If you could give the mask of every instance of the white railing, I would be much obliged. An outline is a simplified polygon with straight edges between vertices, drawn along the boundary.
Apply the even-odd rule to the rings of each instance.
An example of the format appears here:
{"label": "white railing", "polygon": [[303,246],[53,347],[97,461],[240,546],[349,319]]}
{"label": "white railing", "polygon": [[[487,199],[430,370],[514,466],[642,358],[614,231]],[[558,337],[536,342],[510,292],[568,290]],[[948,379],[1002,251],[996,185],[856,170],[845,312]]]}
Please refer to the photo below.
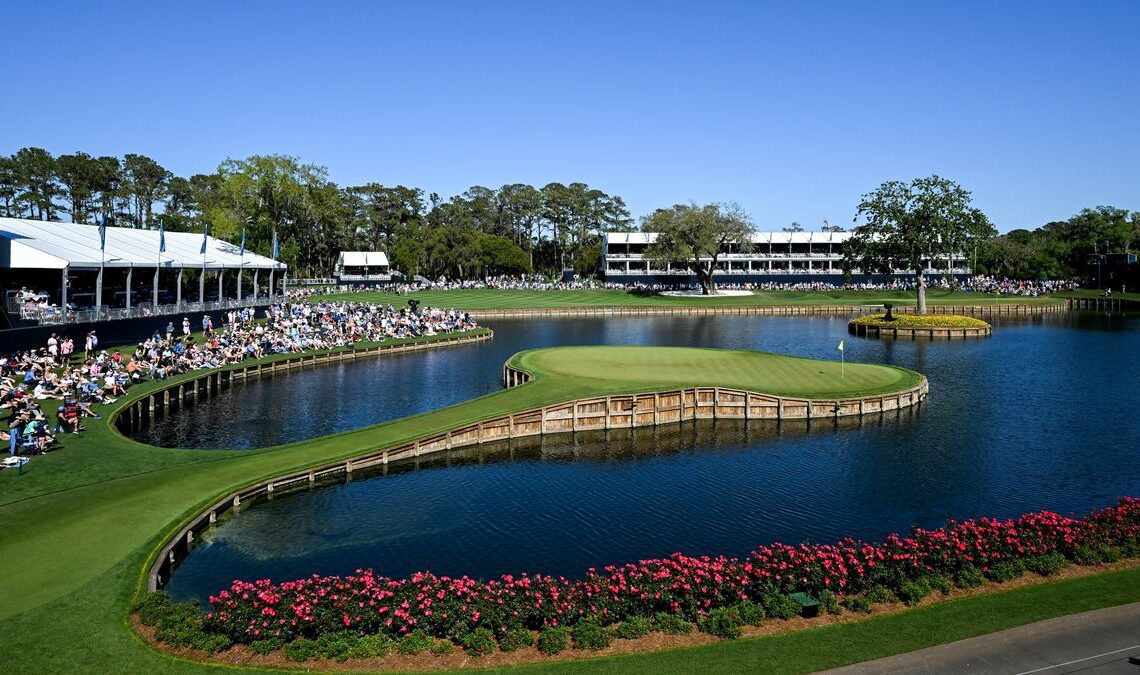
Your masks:
{"label": "white railing", "polygon": [[[42,325],[55,324],[71,324],[110,320],[116,320],[187,313],[207,312],[265,305],[271,302],[267,295],[256,298],[230,299],[202,302],[184,302],[180,304],[167,304],[152,306],[148,303],[137,305],[128,309],[108,306],[61,312],[59,307],[34,310],[27,308],[19,309],[20,319],[36,321]],[[280,299],[279,295],[274,301]]]}

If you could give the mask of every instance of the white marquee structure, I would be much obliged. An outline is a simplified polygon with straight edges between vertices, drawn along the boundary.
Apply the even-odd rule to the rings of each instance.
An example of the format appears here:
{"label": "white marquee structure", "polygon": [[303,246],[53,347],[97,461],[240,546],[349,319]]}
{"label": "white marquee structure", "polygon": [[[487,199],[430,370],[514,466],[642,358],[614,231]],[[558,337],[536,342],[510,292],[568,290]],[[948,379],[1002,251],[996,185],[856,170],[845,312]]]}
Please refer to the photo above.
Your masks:
{"label": "white marquee structure", "polygon": [[[218,303],[256,299],[259,290],[265,290],[272,299],[278,279],[283,280],[287,266],[270,258],[241,250],[240,246],[195,232],[165,232],[119,227],[106,227],[103,247],[98,226],[0,217],[0,278],[10,299],[14,289],[28,288],[64,309],[70,304],[92,307],[96,317],[102,317],[105,310],[126,310],[125,315],[132,315],[132,305],[145,305],[153,313],[159,313],[162,272],[174,284],[173,303],[164,303],[174,313],[183,309],[183,277],[185,272],[198,280],[197,304],[205,303],[207,275],[216,277]],[[227,297],[227,274],[233,275],[228,279],[232,297]],[[146,283],[151,293],[138,291]],[[112,274],[122,281],[108,283]],[[160,238],[164,239],[164,250],[160,252]],[[76,284],[84,291],[73,290]]]}

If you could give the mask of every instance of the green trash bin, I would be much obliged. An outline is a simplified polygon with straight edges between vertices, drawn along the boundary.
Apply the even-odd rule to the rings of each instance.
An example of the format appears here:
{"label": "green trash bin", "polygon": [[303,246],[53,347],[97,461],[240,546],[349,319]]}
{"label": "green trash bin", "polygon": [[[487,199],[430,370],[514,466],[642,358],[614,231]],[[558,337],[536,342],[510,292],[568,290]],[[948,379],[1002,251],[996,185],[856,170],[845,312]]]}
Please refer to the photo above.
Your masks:
{"label": "green trash bin", "polygon": [[804,592],[796,592],[789,596],[800,605],[800,615],[807,618],[818,616],[820,604],[819,600]]}

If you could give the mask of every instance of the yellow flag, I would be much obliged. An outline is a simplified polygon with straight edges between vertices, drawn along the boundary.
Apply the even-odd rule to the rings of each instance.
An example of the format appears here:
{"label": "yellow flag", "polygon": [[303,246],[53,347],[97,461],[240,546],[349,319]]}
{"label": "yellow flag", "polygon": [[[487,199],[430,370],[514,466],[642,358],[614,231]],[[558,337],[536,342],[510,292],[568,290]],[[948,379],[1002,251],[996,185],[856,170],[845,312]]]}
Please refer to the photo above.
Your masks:
{"label": "yellow flag", "polygon": [[837,349],[842,352],[843,350],[844,352],[844,341],[841,341],[838,345]]}

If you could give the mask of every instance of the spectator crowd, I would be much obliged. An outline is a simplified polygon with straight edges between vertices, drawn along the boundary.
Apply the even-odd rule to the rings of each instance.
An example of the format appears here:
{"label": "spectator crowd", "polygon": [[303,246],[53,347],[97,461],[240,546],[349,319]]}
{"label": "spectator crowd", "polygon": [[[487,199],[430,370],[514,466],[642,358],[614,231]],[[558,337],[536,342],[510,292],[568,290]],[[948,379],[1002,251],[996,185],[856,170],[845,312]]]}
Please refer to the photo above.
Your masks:
{"label": "spectator crowd", "polygon": [[52,333],[44,347],[0,356],[0,414],[5,417],[0,439],[8,445],[10,455],[44,453],[57,446],[61,434],[83,432],[83,418],[101,417],[94,406],[113,403],[137,382],[162,379],[195,370],[219,367],[265,356],[351,346],[355,344],[469,331],[478,327],[476,321],[465,312],[427,307],[418,310],[387,305],[346,302],[287,302],[266,307],[260,321],[254,308],[231,310],[223,315],[224,325],[215,328],[211,315],[202,316],[200,336],[193,335],[189,317],[185,317],[177,328],[173,320],[131,349],[100,350],[95,330],[85,336],[82,352],[77,352],[74,339]]}

